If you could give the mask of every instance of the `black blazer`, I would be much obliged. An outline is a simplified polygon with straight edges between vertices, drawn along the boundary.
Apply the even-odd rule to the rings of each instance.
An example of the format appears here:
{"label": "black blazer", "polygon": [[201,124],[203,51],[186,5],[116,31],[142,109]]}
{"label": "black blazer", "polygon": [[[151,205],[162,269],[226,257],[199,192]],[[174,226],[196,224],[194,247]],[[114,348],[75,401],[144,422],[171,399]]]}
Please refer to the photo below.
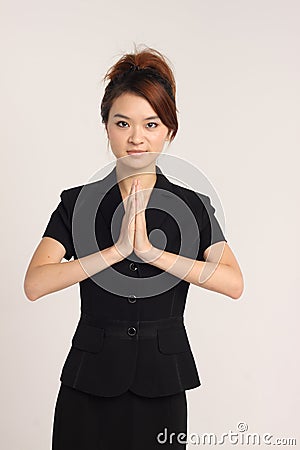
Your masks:
{"label": "black blazer", "polygon": [[[201,384],[184,323],[184,312],[189,283],[140,260],[133,252],[130,256],[102,271],[80,282],[81,313],[60,378],[62,383],[85,392],[107,397],[119,395],[129,389],[137,394],[150,397],[163,396],[194,388]],[[66,250],[65,259],[77,259],[111,246],[118,238],[124,209],[115,167],[108,175],[99,181],[62,190],[60,202],[52,215],[42,236],[52,237],[62,243]],[[148,236],[152,244],[169,252],[204,261],[202,252],[213,243],[226,240],[219,224],[214,214],[215,210],[208,196],[193,191],[170,182],[156,165],[157,178],[145,211]]]}

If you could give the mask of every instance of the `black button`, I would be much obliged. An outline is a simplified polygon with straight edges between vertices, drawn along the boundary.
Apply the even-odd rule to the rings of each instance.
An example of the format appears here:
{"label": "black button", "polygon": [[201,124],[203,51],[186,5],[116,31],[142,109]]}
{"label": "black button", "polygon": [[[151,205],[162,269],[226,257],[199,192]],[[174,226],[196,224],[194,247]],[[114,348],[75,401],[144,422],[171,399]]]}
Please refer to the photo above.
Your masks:
{"label": "black button", "polygon": [[134,294],[130,294],[128,297],[128,301],[131,303],[135,303],[136,301],[136,296]]}
{"label": "black button", "polygon": [[135,335],[137,331],[135,327],[129,327],[127,331],[127,332],[130,336],[134,336]]}
{"label": "black button", "polygon": [[135,271],[137,270],[137,267],[132,261],[129,265],[130,270]]}

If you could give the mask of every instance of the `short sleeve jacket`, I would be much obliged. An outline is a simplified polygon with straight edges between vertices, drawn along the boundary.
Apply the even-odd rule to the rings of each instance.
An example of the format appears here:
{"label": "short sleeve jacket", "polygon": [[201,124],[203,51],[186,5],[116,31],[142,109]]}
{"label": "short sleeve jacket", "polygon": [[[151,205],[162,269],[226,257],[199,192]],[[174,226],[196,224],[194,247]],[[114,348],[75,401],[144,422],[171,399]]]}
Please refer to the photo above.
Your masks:
{"label": "short sleeve jacket", "polygon": [[[193,357],[184,323],[184,310],[190,283],[139,259],[134,253],[121,261],[80,282],[81,314],[60,379],[69,386],[98,395],[107,396],[118,395],[129,389],[138,394],[151,397],[172,394],[201,385],[196,365]],[[60,196],[61,200],[51,217],[42,236],[54,238],[65,247],[65,259],[79,259],[111,246],[117,241],[125,211],[114,168],[104,179],[92,183],[63,190]],[[204,261],[203,252],[215,242],[227,241],[215,215],[215,210],[208,196],[193,191],[170,182],[156,165],[156,181],[145,211],[147,230],[150,242],[157,248],[193,259]]]}

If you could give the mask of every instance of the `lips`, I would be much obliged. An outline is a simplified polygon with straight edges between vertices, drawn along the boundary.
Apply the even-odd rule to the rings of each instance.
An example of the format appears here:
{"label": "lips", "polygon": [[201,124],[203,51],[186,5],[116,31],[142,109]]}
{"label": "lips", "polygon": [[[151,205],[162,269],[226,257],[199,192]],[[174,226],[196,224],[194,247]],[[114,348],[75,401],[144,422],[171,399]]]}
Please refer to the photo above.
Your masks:
{"label": "lips", "polygon": [[142,154],[148,152],[144,150],[129,150],[126,152],[130,155],[137,155]]}

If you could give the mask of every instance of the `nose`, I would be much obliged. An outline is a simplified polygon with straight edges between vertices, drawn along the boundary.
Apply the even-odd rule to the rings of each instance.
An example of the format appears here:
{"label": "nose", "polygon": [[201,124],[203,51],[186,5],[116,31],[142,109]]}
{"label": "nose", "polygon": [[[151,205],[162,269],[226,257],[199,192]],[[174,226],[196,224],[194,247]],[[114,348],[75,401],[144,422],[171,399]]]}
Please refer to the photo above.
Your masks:
{"label": "nose", "polygon": [[140,130],[140,129],[133,127],[129,138],[129,142],[133,143],[134,144],[142,144],[143,142],[143,136],[141,131]]}

